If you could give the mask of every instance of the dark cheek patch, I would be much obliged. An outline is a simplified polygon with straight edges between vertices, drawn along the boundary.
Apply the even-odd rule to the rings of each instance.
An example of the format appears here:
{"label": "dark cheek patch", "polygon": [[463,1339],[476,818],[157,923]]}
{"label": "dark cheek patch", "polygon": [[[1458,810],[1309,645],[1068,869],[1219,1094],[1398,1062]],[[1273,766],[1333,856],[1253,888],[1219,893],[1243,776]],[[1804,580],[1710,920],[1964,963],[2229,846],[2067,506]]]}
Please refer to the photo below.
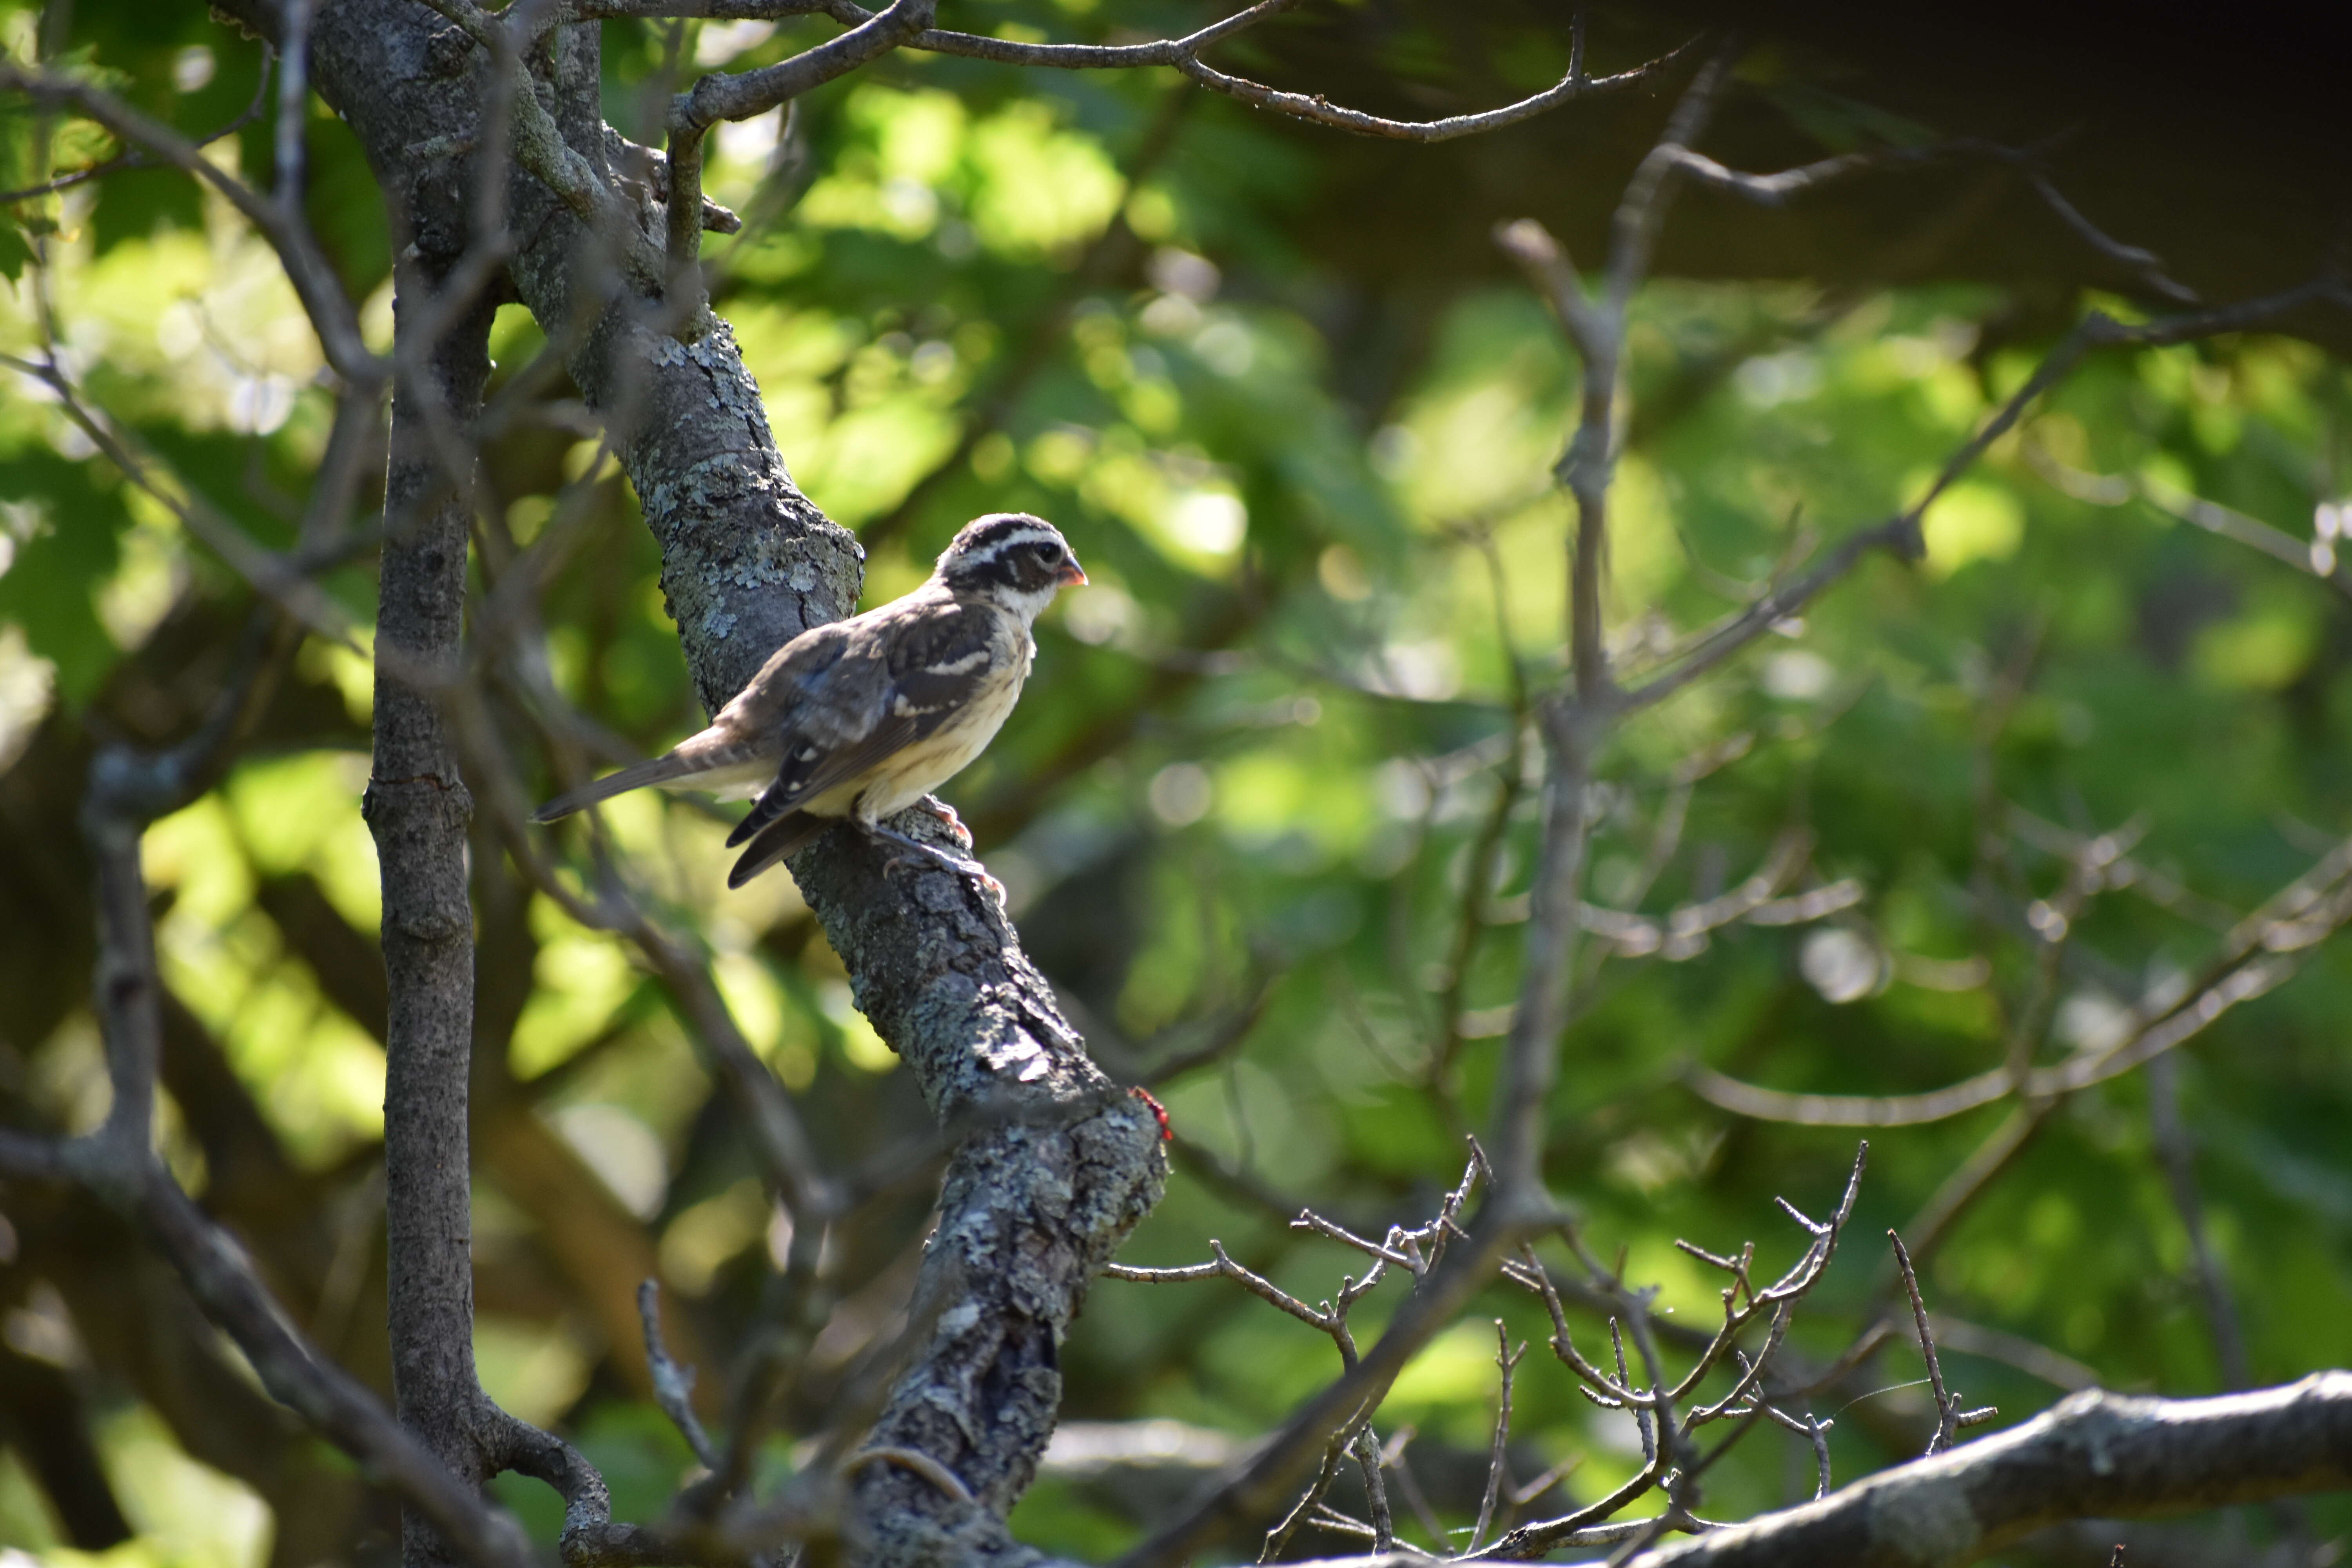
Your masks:
{"label": "dark cheek patch", "polygon": [[982,558],[961,563],[947,578],[950,585],[961,591],[969,592],[990,584],[1005,582],[1003,563],[995,558]]}

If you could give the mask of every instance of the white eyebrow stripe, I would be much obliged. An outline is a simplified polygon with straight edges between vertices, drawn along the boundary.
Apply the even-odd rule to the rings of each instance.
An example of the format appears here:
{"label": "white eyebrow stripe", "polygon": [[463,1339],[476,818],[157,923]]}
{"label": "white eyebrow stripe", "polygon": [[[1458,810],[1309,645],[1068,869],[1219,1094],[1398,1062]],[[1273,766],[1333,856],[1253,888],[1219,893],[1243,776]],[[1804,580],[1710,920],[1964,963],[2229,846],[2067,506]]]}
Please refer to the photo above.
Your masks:
{"label": "white eyebrow stripe", "polygon": [[992,558],[1011,550],[1037,543],[1057,542],[1057,536],[1039,529],[1028,528],[1002,536],[984,544],[974,553],[982,558]]}

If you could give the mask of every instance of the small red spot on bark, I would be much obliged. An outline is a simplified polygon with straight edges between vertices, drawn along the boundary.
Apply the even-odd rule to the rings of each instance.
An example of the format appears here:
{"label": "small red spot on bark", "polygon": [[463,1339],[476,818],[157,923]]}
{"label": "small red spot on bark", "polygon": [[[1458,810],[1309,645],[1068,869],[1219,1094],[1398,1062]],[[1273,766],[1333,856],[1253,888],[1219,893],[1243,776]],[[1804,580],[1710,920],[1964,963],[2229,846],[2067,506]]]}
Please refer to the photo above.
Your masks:
{"label": "small red spot on bark", "polygon": [[1151,1110],[1159,1124],[1161,1142],[1172,1142],[1173,1135],[1168,1113],[1159,1101],[1147,1090],[1140,1087],[1130,1088],[1130,1096],[1140,1100]]}

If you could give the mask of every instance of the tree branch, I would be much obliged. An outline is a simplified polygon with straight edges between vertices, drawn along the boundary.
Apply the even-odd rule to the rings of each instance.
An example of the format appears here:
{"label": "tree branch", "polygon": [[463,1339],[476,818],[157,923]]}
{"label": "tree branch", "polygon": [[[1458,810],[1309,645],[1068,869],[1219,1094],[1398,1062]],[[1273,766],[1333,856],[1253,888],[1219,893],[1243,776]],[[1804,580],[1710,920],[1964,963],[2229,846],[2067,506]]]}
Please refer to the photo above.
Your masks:
{"label": "tree branch", "polygon": [[669,193],[666,231],[668,283],[676,319],[683,323],[698,318],[705,299],[698,263],[703,203],[701,182],[704,134],[716,121],[745,120],[771,110],[892,50],[929,26],[938,0],[894,0],[889,6],[838,37],[774,65],[739,74],[710,73],[672,100],[667,121]]}
{"label": "tree branch", "polygon": [[[1272,16],[1293,9],[1299,0],[1263,0],[1184,37],[1120,46],[1032,43],[926,27],[903,40],[904,47],[1025,67],[1072,69],[1118,69],[1171,66],[1202,87],[1266,110],[1359,135],[1428,144],[1496,130],[1531,119],[1582,97],[1633,88],[1668,68],[1693,46],[1686,45],[1632,69],[1597,79],[1585,74],[1580,47],[1561,80],[1549,89],[1496,109],[1424,121],[1396,121],[1333,104],[1321,95],[1285,91],[1215,69],[1198,58],[1202,51]],[[575,0],[575,16],[626,16],[771,17],[822,13],[859,28],[883,14],[841,0]]]}
{"label": "tree branch", "polygon": [[2012,1430],[1868,1478],[1828,1498],[1643,1554],[1628,1568],[1813,1568],[1830,1562],[1859,1568],[1928,1568],[1968,1563],[2045,1526],[2084,1517],[2130,1517],[2231,1505],[2352,1486],[2352,1372],[2323,1372],[2293,1384],[2207,1400],[2168,1400],[2085,1391]]}
{"label": "tree branch", "polygon": [[2097,310],[2088,314],[2053,347],[2026,383],[1951,455],[1925,492],[1905,510],[1881,523],[1849,535],[1822,563],[1784,586],[1778,587],[1702,637],[1697,645],[1660,673],[1625,692],[1621,701],[1630,710],[1654,705],[1718,667],[1853,568],[1864,554],[1883,548],[1910,561],[1926,554],[1919,524],[1928,508],[2045,393],[2060,383],[2091,349],[2108,346],[2163,346],[2254,328],[2307,306],[2325,302],[2352,308],[2352,293],[2332,274],[2274,294],[2209,310],[2160,317],[2140,323],[2126,323]]}
{"label": "tree branch", "polygon": [[882,11],[864,16],[849,32],[773,65],[738,74],[710,73],[673,100],[667,122],[674,137],[682,132],[698,137],[717,121],[746,119],[768,111],[814,88],[847,73],[925,33],[936,8],[936,0],[897,0]]}
{"label": "tree branch", "polygon": [[[383,892],[382,943],[388,984],[384,1143],[393,1386],[402,1423],[460,1480],[477,1486],[496,1472],[475,1418],[485,1399],[475,1374],[468,1096],[474,1027],[473,912],[468,894],[467,828],[472,807],[436,694],[403,679],[389,660],[378,662],[373,705],[374,755],[362,812],[375,843]],[[428,401],[468,419],[487,378],[490,310],[478,306],[438,342],[411,344],[403,359],[421,366],[404,374],[394,397],[387,510],[435,496],[413,530],[383,545],[376,643],[413,667],[454,668],[460,646],[467,557],[467,509],[446,491],[421,405]],[[394,334],[418,331],[434,311],[429,280],[412,264],[397,284]],[[446,1549],[414,1513],[404,1521],[404,1563],[417,1568],[445,1561]],[[449,258],[431,270],[446,278]]]}
{"label": "tree branch", "polygon": [[1266,110],[1359,135],[1420,143],[1433,143],[1490,132],[1529,120],[1582,97],[1633,87],[1665,70],[1693,46],[1687,44],[1639,67],[1601,79],[1586,78],[1577,64],[1554,87],[1498,109],[1424,121],[1399,121],[1330,103],[1320,95],[1284,91],[1216,70],[1188,53],[1168,62],[1202,86]]}

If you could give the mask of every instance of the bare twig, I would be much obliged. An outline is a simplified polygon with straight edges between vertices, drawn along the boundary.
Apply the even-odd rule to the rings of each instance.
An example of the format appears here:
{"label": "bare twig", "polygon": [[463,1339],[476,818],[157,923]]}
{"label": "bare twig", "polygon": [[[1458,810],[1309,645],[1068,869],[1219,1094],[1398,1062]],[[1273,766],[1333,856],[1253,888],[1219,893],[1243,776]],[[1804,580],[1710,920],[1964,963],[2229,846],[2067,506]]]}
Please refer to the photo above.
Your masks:
{"label": "bare twig", "polygon": [[1820,920],[1862,902],[1867,892],[1859,882],[1848,878],[1790,898],[1776,897],[1801,871],[1811,848],[1811,834],[1801,831],[1783,834],[1759,871],[1717,898],[1683,905],[1656,919],[1585,904],[1579,907],[1579,920],[1584,930],[1610,940],[1612,956],[1633,958],[1655,954],[1670,962],[1686,961],[1704,952],[1713,932],[1739,922],[1769,927],[1800,924]]}
{"label": "bare twig", "polygon": [[1382,1474],[1382,1448],[1368,1421],[1357,1436],[1353,1449],[1366,1489],[1370,1516],[1372,1550],[1378,1554],[1391,1550],[1396,1544],[1394,1522]]}
{"label": "bare twig", "polygon": [[1337,1477],[1340,1458],[1350,1444],[1335,1441],[1327,1451],[1316,1476],[1290,1510],[1265,1532],[1256,1561],[1262,1564],[1273,1562],[1299,1527],[1325,1512],[1322,1501]]}
{"label": "bare twig", "polygon": [[2038,195],[2064,226],[2105,258],[2120,264],[2151,289],[2180,304],[2200,304],[2200,295],[2166,273],[2160,258],[2146,248],[2117,241],[2090,221],[2041,169],[2027,164],[2027,176]]}
{"label": "bare twig", "polygon": [[[1666,69],[1693,46],[1688,44],[1633,69],[1600,79],[1586,76],[1580,39],[1567,74],[1550,89],[1495,110],[1425,121],[1395,121],[1332,104],[1320,95],[1282,91],[1214,69],[1198,58],[1202,50],[1265,18],[1292,8],[1298,0],[1263,1],[1186,37],[1129,45],[1096,46],[1019,42],[969,34],[929,30],[916,34],[904,47],[1023,66],[1087,69],[1172,66],[1199,85],[1266,110],[1365,136],[1417,142],[1435,142],[1492,131],[1528,120],[1585,96],[1631,88]],[[876,15],[845,0],[830,0],[823,8],[838,21],[862,25]]]}
{"label": "bare twig", "polygon": [[306,174],[304,123],[308,110],[309,40],[317,0],[284,0],[281,8],[281,40],[285,50],[279,74],[277,120],[274,136],[276,201],[291,226],[301,224],[304,179]]}
{"label": "bare twig", "polygon": [[1496,796],[1472,843],[1454,932],[1446,961],[1445,982],[1439,998],[1438,1038],[1433,1048],[1425,1078],[1432,1088],[1450,1096],[1455,1063],[1465,1037],[1464,1006],[1471,963],[1482,931],[1491,921],[1490,907],[1510,816],[1519,800],[1528,725],[1523,714],[1512,724],[1509,749],[1495,772]]}
{"label": "bare twig", "polygon": [[[67,378],[55,357],[38,363],[0,353],[0,364],[38,380],[56,393],[64,413],[134,485],[165,507],[194,534],[289,617],[328,640],[359,652],[356,622],[313,581],[312,571],[341,552],[340,546],[281,554],[257,543],[203,493],[163,468],[113,420],[86,402],[79,387]],[[397,660],[399,653],[387,649],[385,657]],[[375,400],[372,394],[364,399],[372,410]]]}
{"label": "bare twig", "polygon": [[1523,1342],[1515,1353],[1510,1348],[1507,1327],[1500,1319],[1495,1324],[1497,1336],[1496,1362],[1500,1378],[1500,1391],[1486,1487],[1465,1553],[1475,1553],[1493,1521],[1497,1501],[1503,1491],[1507,1466],[1507,1444],[1510,1426],[1512,1384],[1517,1366],[1528,1347]]}
{"label": "bare twig", "polygon": [[1808,570],[1780,584],[1738,612],[1700,634],[1673,663],[1626,691],[1619,700],[1626,710],[1638,710],[1665,700],[1718,667],[1775,626],[1799,612],[1819,594],[1843,578],[1866,558],[1882,551],[1906,561],[1918,561],[1926,552],[1918,520],[1928,503],[1926,500],[1907,512],[1849,533]]}
{"label": "bare twig", "polygon": [[1230,1257],[1220,1241],[1211,1239],[1212,1262],[1161,1269],[1108,1263],[1104,1269],[1106,1277],[1136,1282],[1171,1283],[1225,1277],[1285,1312],[1331,1336],[1340,1355],[1343,1370],[1354,1370],[1359,1361],[1358,1349],[1347,1320],[1353,1304],[1382,1283],[1391,1266],[1409,1270],[1418,1281],[1425,1279],[1444,1256],[1449,1239],[1460,1232],[1454,1217],[1464,1209],[1478,1180],[1488,1173],[1475,1142],[1459,1186],[1445,1195],[1430,1223],[1416,1228],[1391,1226],[1384,1241],[1375,1243],[1310,1210],[1301,1210],[1291,1222],[1292,1228],[1320,1234],[1372,1258],[1372,1267],[1360,1279],[1344,1275],[1335,1298],[1312,1307]]}
{"label": "bare twig", "polygon": [[[1511,1229],[1496,1215],[1505,1205],[1500,1195],[1489,1202],[1477,1228],[1465,1231],[1441,1222],[1433,1234],[1463,1243],[1430,1251],[1425,1270],[1371,1350],[1359,1355],[1345,1322],[1346,1309],[1384,1274],[1390,1264],[1377,1259],[1362,1282],[1346,1279],[1335,1300],[1315,1309],[1241,1268],[1218,1249],[1216,1262],[1180,1271],[1125,1271],[1120,1277],[1134,1279],[1206,1278],[1215,1274],[1235,1279],[1274,1305],[1333,1336],[1347,1369],[1181,1517],[1119,1559],[1120,1568],[1152,1568],[1178,1563],[1223,1530],[1265,1520],[1282,1509],[1292,1530],[1311,1512],[1337,1464],[1411,1356],[1448,1323],[1491,1275]],[[1441,1208],[1441,1218],[1465,1199],[1471,1177],[1486,1168],[1475,1150],[1470,1174]],[[1315,1466],[1307,1494],[1293,1500],[1292,1489]]]}
{"label": "bare twig", "polygon": [[1965,1412],[1957,1394],[1947,1390],[1927,1316],[1910,1258],[1898,1233],[1891,1229],[1887,1232],[1913,1310],[1918,1342],[1927,1365],[1937,1415],[1937,1427],[1926,1452],[1929,1457],[1951,1447],[1960,1429],[1995,1418],[1998,1413],[1993,1406]]}
{"label": "bare twig", "polygon": [[1818,1478],[1814,1500],[1818,1500],[1827,1496],[1832,1487],[1832,1465],[1827,1436],[1834,1421],[1824,1419],[1816,1419],[1808,1413],[1804,1419],[1806,1434],[1815,1452]]}
{"label": "bare twig", "polygon": [[[1634,1383],[1629,1371],[1624,1345],[1621,1317],[1613,1316],[1608,1321],[1618,1385],[1630,1393],[1625,1396],[1619,1396],[1619,1402],[1632,1405],[1645,1466],[1656,1466],[1659,1457],[1656,1428],[1647,1403],[1634,1403],[1633,1394],[1655,1397],[1656,1379],[1646,1391]],[[1646,1313],[1649,1302],[1645,1300],[1636,1303]]]}
{"label": "bare twig", "polygon": [[2197,1178],[2194,1147],[2180,1114],[2178,1089],[2179,1061],[2168,1056],[2151,1061],[2147,1076],[2150,1121],[2157,1157],[2189,1246],[2191,1264],[2226,1389],[2236,1390],[2252,1386],[2252,1375],[2243,1327],[2222,1264],[2214,1252],[2204,1220],[2204,1206]]}
{"label": "bare twig", "polygon": [[1400,1486],[1415,1518],[1433,1545],[1443,1549],[1448,1539],[1443,1525],[1436,1516],[1407,1458],[1406,1450],[1416,1432],[1412,1426],[1399,1428],[1382,1451],[1382,1465],[1396,1473]]}
{"label": "bare twig", "polygon": [[1999,438],[2010,430],[2031,405],[2063,379],[2086,353],[2107,346],[2162,346],[2255,327],[2315,303],[2345,301],[2342,285],[2326,276],[2271,295],[2221,308],[2126,324],[2096,310],[2089,314],[2053,348],[2028,381],[1953,454],[1923,494],[1909,508],[1885,521],[1851,534],[1815,568],[1777,588],[1700,637],[1696,646],[1619,700],[1625,710],[1643,708],[1672,695],[1729,658],[1853,568],[1866,554],[1884,549],[1912,561],[1926,553],[1919,523],[1928,507]]}
{"label": "bare twig", "polygon": [[1734,171],[1685,148],[1677,157],[1680,172],[1693,182],[1760,206],[1778,208],[1821,187],[1855,174],[1916,167],[1966,158],[1984,158],[2021,170],[2032,189],[2063,225],[2105,258],[2119,265],[2148,289],[2178,304],[2200,304],[2198,293],[2170,277],[2154,252],[2114,239],[2088,219],[2040,166],[2038,151],[2008,147],[1972,137],[1919,146],[1885,148],[1843,154],[1765,175]]}
{"label": "bare twig", "polygon": [[1632,87],[1664,70],[1693,46],[1687,44],[1641,66],[1603,79],[1585,78],[1576,65],[1554,87],[1498,109],[1424,121],[1404,121],[1377,116],[1330,103],[1321,96],[1277,90],[1246,79],[1220,72],[1188,54],[1171,62],[1194,82],[1261,109],[1360,135],[1423,143],[1441,142],[1489,132],[1528,120],[1582,97]]}
{"label": "bare twig", "polygon": [[2046,481],[2073,499],[2105,507],[2117,507],[2137,499],[2177,519],[2262,552],[2296,571],[2317,578],[2343,595],[2352,598],[2352,563],[2344,560],[2333,537],[2303,540],[2246,513],[2145,476],[2127,473],[2106,475],[2085,472],[2063,464],[2030,429],[2021,443],[2021,457]]}
{"label": "bare twig", "polygon": [[[1609,1307],[1615,1373],[1598,1368],[1576,1349],[1567,1321],[1562,1293],[1529,1247],[1504,1268],[1506,1277],[1541,1296],[1554,1323],[1551,1349],[1579,1379],[1580,1391],[1596,1405],[1632,1410],[1641,1432],[1644,1461],[1641,1470],[1612,1494],[1570,1514],[1515,1528],[1478,1554],[1481,1558],[1522,1560],[1586,1539],[1585,1532],[1675,1476],[1694,1477],[1759,1420],[1766,1417],[1821,1442],[1806,1423],[1776,1408],[1762,1390],[1762,1381],[1799,1303],[1819,1283],[1854,1207],[1868,1154],[1864,1144],[1831,1219],[1813,1222],[1782,1200],[1780,1205],[1811,1238],[1797,1262],[1770,1286],[1759,1289],[1748,1278],[1752,1247],[1733,1258],[1686,1248],[1733,1276],[1724,1293],[1724,1321],[1713,1335],[1677,1341],[1696,1352],[1696,1364],[1680,1380],[1667,1379],[1657,1347],[1659,1326],[1650,1313],[1650,1292],[1628,1290],[1614,1269],[1602,1268],[1570,1230],[1562,1233]],[[1729,1392],[1712,1404],[1696,1405],[1678,1422],[1674,1412],[1716,1368],[1736,1355],[1735,1340],[1759,1317],[1770,1313],[1772,1328],[1764,1345],[1754,1357],[1740,1357],[1741,1373]],[[1741,1426],[1708,1457],[1697,1458],[1692,1436],[1701,1426],[1736,1416]],[[1638,1387],[1629,1367],[1622,1334],[1630,1330],[1647,1383]],[[1675,1522],[1689,1519],[1686,1496],[1676,1491],[1665,1516]],[[1646,1539],[1630,1533],[1610,1538],[1613,1544]],[[1669,1527],[1697,1528],[1696,1520]]]}
{"label": "bare twig", "polygon": [[708,1468],[716,1469],[720,1460],[691,1405],[691,1394],[695,1378],[694,1368],[681,1366],[672,1359],[660,1332],[658,1280],[647,1278],[638,1288],[638,1303],[644,1329],[645,1344],[657,1405],[677,1428],[697,1458]]}
{"label": "bare twig", "polygon": [[2057,1099],[2025,1099],[1941,1182],[1904,1228],[1915,1237],[1914,1254],[1923,1260],[1937,1252],[1953,1233],[1961,1215],[2004,1173],[2050,1120],[2062,1101]]}

